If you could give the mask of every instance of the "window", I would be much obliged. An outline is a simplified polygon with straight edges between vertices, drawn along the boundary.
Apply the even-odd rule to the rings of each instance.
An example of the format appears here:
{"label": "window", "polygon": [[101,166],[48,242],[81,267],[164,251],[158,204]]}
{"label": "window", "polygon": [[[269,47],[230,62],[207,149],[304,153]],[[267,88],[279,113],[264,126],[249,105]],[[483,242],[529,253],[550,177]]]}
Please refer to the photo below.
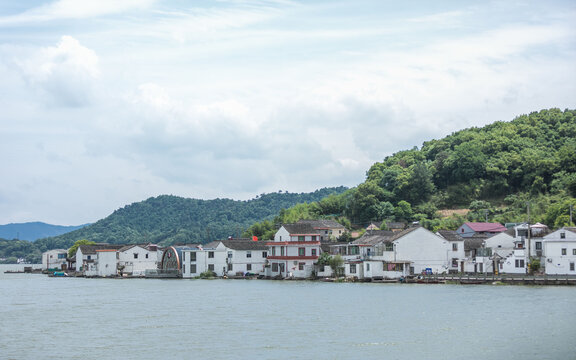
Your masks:
{"label": "window", "polygon": [[576,255],[576,249],[572,249],[574,250],[572,251],[573,255]]}
{"label": "window", "polygon": [[230,260],[233,256],[233,254],[230,250],[227,254],[227,256]]}
{"label": "window", "polygon": [[272,272],[278,272],[278,263],[272,263]]}
{"label": "window", "polygon": [[252,269],[252,264],[248,264],[246,265],[247,271],[251,271]]}
{"label": "window", "polygon": [[574,262],[570,262],[570,271],[574,271],[575,269],[575,264]]}
{"label": "window", "polygon": [[393,251],[393,243],[389,242],[387,243],[385,243],[385,251]]}
{"label": "window", "polygon": [[298,255],[301,256],[305,256],[305,248],[303,247],[299,248],[298,249]]}
{"label": "window", "polygon": [[262,252],[262,257],[265,258],[267,258],[267,252],[265,251]]}
{"label": "window", "polygon": [[350,264],[349,269],[350,269],[349,271],[351,274],[356,273],[356,264]]}
{"label": "window", "polygon": [[458,251],[458,245],[457,243],[453,243],[452,246],[452,251]]}
{"label": "window", "polygon": [[276,247],[272,247],[272,256],[275,256],[276,254]]}
{"label": "window", "polygon": [[246,253],[246,257],[249,258],[251,258],[251,251],[247,251]]}
{"label": "window", "polygon": [[304,242],[305,240],[305,236],[298,236],[298,241],[300,242]]}
{"label": "window", "polygon": [[566,248],[562,248],[561,251],[561,255],[567,255],[567,249]]}
{"label": "window", "polygon": [[370,264],[368,263],[366,263],[366,271],[370,271]]}
{"label": "window", "polygon": [[542,250],[542,242],[537,241],[539,242],[535,242],[535,249],[538,250]]}
{"label": "window", "polygon": [[233,265],[232,263],[228,263],[227,267],[228,271],[232,271],[233,269]]}
{"label": "window", "polygon": [[146,260],[147,259],[149,258],[149,254],[147,252],[145,255]]}
{"label": "window", "polygon": [[191,266],[190,264],[190,271],[191,273],[195,273],[197,272],[196,269],[196,264],[192,264]]}
{"label": "window", "polygon": [[66,259],[66,255],[68,254],[58,254],[58,259]]}
{"label": "window", "polygon": [[524,260],[522,259],[516,259],[515,262],[515,267],[518,268],[524,268]]}
{"label": "window", "polygon": [[311,249],[311,254],[312,256],[316,256],[317,254],[317,249]]}
{"label": "window", "polygon": [[280,248],[281,252],[281,256],[284,256],[284,247],[283,246]]}
{"label": "window", "polygon": [[458,259],[454,258],[452,260],[452,267],[457,268],[458,266]]}
{"label": "window", "polygon": [[196,261],[196,256],[197,256],[196,252],[191,252],[190,255],[190,261]]}
{"label": "window", "polygon": [[214,258],[214,252],[213,251],[209,251],[208,254],[208,258]]}
{"label": "window", "polygon": [[304,267],[305,263],[299,263],[299,269],[300,271],[304,270]]}
{"label": "window", "polygon": [[[183,270],[182,270],[184,274],[186,272],[186,268],[184,264],[183,266]],[[106,268],[108,265],[109,264],[106,264]]]}
{"label": "window", "polygon": [[311,241],[317,241],[317,236],[312,236],[311,239]]}
{"label": "window", "polygon": [[208,270],[213,271],[214,271],[214,264],[209,264],[208,266]]}
{"label": "window", "polygon": [[134,259],[138,259],[138,255],[140,255],[138,253],[134,253],[134,255],[133,253]]}
{"label": "window", "polygon": [[565,239],[566,235],[565,232],[561,232],[560,234],[560,238],[563,239]]}
{"label": "window", "polygon": [[91,255],[88,255],[87,258],[87,260],[91,260]]}

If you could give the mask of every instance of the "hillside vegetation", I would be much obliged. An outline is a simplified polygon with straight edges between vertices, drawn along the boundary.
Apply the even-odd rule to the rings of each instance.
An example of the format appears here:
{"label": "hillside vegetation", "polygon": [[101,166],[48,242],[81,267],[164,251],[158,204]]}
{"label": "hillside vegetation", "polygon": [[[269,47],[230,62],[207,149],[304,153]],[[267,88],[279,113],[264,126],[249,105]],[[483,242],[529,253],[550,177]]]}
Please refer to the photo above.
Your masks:
{"label": "hillside vegetation", "polygon": [[[520,116],[509,122],[500,121],[481,128],[464,129],[438,140],[426,141],[421,148],[400,151],[371,166],[367,172],[365,182],[341,195],[331,197],[316,203],[294,207],[283,212],[272,221],[261,222],[251,227],[246,233],[268,237],[275,231],[274,224],[302,218],[316,218],[336,216],[340,222],[350,227],[363,227],[371,222],[400,221],[418,221],[429,229],[456,229],[463,221],[534,222],[539,221],[553,228],[569,224],[569,204],[576,205],[576,111],[551,109]],[[466,208],[470,210],[465,217],[457,215],[446,218],[440,217],[438,209]]]}
{"label": "hillside vegetation", "polygon": [[36,245],[43,250],[55,248],[68,248],[78,240],[83,239],[114,244],[137,243],[145,243],[149,242],[164,245],[179,243],[203,243],[232,236],[237,237],[254,222],[273,217],[282,209],[301,203],[315,202],[333,194],[339,194],[348,189],[344,187],[324,188],[311,193],[294,193],[282,192],[260,195],[251,200],[239,201],[227,199],[199,200],[167,195],[155,197],[123,207],[104,219],[82,229],[54,237],[37,240]]}

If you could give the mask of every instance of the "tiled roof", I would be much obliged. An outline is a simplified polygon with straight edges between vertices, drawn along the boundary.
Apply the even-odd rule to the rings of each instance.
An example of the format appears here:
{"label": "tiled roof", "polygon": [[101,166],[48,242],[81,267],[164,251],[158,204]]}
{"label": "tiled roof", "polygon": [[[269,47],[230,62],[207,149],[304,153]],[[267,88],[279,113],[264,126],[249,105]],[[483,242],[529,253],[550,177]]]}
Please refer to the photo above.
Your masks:
{"label": "tiled roof", "polygon": [[464,239],[464,247],[465,251],[469,251],[469,250],[481,248],[483,246],[484,242],[488,237],[484,235],[473,235],[475,236],[468,237]]}
{"label": "tiled roof", "polygon": [[97,249],[98,250],[118,250],[127,245],[109,245],[100,244],[96,245],[80,245],[79,248],[81,251],[83,255],[92,254],[96,254]]}
{"label": "tiled roof", "polygon": [[507,230],[506,227],[499,223],[474,222],[466,222],[464,224],[471,228],[473,231],[478,232],[502,232]]}
{"label": "tiled roof", "polygon": [[373,245],[384,242],[389,242],[394,235],[394,232],[390,231],[379,230],[367,231],[363,236],[356,240],[351,243],[357,245]]}
{"label": "tiled roof", "polygon": [[283,224],[282,226],[287,230],[290,235],[309,234],[320,234],[311,224],[307,223],[297,223],[295,224]]}
{"label": "tiled roof", "polygon": [[308,224],[312,225],[313,228],[318,229],[341,229],[345,228],[344,226],[333,220],[330,220],[322,219],[320,220],[300,220],[296,223],[299,224]]}
{"label": "tiled roof", "polygon": [[448,230],[438,230],[437,232],[440,236],[449,241],[462,241],[463,239],[456,231]]}
{"label": "tiled roof", "polygon": [[259,241],[245,240],[235,239],[233,240],[223,240],[222,243],[228,248],[235,250],[246,250],[265,251],[269,248],[264,241]]}
{"label": "tiled roof", "polygon": [[391,241],[394,241],[416,230],[421,228],[421,226],[414,226],[416,227],[411,227],[399,232],[393,233],[395,234],[391,239]]}

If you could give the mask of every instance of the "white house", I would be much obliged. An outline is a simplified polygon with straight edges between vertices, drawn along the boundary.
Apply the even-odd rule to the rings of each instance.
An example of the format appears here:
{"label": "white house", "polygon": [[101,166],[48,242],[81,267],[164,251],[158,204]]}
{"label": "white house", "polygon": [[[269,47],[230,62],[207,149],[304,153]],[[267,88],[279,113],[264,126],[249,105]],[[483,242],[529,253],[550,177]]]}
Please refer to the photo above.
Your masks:
{"label": "white house", "polygon": [[576,227],[564,227],[545,236],[543,241],[544,249],[546,255],[545,268],[545,273],[551,275],[576,275],[576,271],[575,267],[576,261]]}
{"label": "white house", "polygon": [[182,249],[183,264],[182,265],[182,278],[192,278],[197,277],[202,273],[208,271],[212,271],[218,276],[235,276],[244,275],[248,273],[257,274],[263,274],[267,260],[268,248],[266,243],[244,239],[231,239],[222,241],[214,241],[210,243]]}
{"label": "white house", "polygon": [[95,250],[96,256],[94,260],[95,261],[87,262],[84,269],[84,275],[87,277],[100,277],[117,276],[117,249],[109,249],[103,248]]}
{"label": "white house", "polygon": [[266,269],[266,276],[274,277],[278,276],[283,278],[287,277],[302,278],[309,278],[313,273],[315,264],[317,261],[321,251],[320,244],[320,232],[307,223],[298,223],[296,224],[286,224],[282,225],[275,235],[273,242],[268,242],[268,259],[270,267]]}
{"label": "white house", "polygon": [[337,241],[342,235],[348,231],[344,226],[334,220],[322,219],[320,220],[299,220],[296,224],[309,224],[318,232],[320,237],[319,240],[322,241]]}
{"label": "white house", "polygon": [[118,248],[117,256],[118,264],[117,262],[118,273],[122,275],[137,276],[144,276],[146,270],[150,270],[157,269],[159,260],[161,254],[158,250],[157,245],[149,244],[145,245],[127,245],[119,249]]}
{"label": "white house", "polygon": [[55,249],[47,251],[42,254],[42,269],[44,270],[51,269],[66,270],[67,264],[67,250],[63,249]]}

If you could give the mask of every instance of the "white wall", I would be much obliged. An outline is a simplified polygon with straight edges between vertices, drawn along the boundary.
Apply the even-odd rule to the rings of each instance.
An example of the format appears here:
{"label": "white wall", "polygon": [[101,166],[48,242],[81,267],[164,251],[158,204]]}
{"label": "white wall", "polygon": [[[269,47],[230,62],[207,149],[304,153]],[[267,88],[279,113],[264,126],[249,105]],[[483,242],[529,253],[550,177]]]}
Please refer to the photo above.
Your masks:
{"label": "white wall", "polygon": [[[158,259],[158,251],[150,251],[147,249],[140,246],[135,246],[127,250],[118,252],[118,264],[124,266],[123,273],[126,274],[130,274],[136,276],[144,275],[145,271],[149,269],[157,269]],[[138,254],[136,259],[133,254]]]}
{"label": "white wall", "polygon": [[[67,250],[61,249],[56,249],[47,251],[42,254],[42,270],[51,269],[61,269],[63,264],[67,264],[66,258]],[[60,253],[65,256],[63,258],[59,258]]]}
{"label": "white wall", "polygon": [[400,261],[409,261],[414,268],[414,273],[419,274],[427,268],[431,268],[433,273],[440,273],[447,272],[450,267],[449,260],[451,263],[450,253],[452,249],[448,248],[449,242],[441,237],[421,227],[413,231],[394,241],[395,247],[396,260]]}
{"label": "white wall", "polygon": [[97,261],[96,265],[97,269],[97,276],[105,277],[108,276],[117,276],[117,266],[116,251],[97,251]]}

